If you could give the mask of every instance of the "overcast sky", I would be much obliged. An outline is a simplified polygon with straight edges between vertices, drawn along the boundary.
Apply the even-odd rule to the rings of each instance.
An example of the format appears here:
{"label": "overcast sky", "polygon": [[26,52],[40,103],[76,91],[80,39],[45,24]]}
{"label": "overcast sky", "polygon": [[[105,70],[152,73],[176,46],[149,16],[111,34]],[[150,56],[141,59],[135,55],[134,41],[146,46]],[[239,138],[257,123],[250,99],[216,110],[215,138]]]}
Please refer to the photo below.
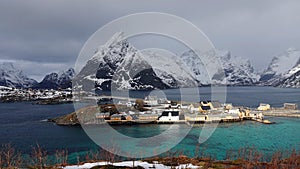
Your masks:
{"label": "overcast sky", "polygon": [[282,1],[270,0],[246,0],[191,0],[187,1],[183,0],[112,0],[28,0],[0,0],[0,61],[10,61],[15,62],[17,66],[24,70],[26,74],[39,80],[47,73],[61,70],[73,67],[77,57],[83,45],[92,34],[102,26],[109,22],[122,16],[139,12],[161,12],[173,14],[184,18],[190,21],[199,27],[209,38],[218,49],[229,50],[234,55],[249,58],[256,70],[260,70],[266,67],[272,57],[281,53],[290,47],[300,48],[300,1],[296,0],[286,0]]}

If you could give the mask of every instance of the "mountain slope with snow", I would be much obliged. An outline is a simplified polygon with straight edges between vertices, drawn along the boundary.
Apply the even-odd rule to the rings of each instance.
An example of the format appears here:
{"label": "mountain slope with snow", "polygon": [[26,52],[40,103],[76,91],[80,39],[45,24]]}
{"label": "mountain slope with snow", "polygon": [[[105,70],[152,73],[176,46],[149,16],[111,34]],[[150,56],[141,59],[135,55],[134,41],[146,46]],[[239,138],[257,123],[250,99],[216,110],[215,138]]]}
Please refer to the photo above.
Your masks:
{"label": "mountain slope with snow", "polygon": [[[182,62],[186,65],[186,67],[190,69],[190,71],[194,73],[196,79],[202,84],[206,84],[229,85],[254,85],[258,80],[258,76],[255,72],[249,60],[244,59],[240,57],[232,56],[230,52],[226,51],[210,51],[206,53],[203,53],[198,56],[192,51],[187,51],[181,55]],[[202,63],[204,62],[200,59],[205,57],[207,62],[208,63]],[[210,72],[211,78],[209,78],[208,70]]]}
{"label": "mountain slope with snow", "polygon": [[[150,65],[153,69],[156,74],[162,79],[164,83],[168,84],[170,86],[179,87],[183,87],[198,86],[198,82],[196,78],[195,77],[194,73],[189,70],[176,55],[173,54],[162,50],[157,50],[149,49],[151,50],[146,50],[142,51],[144,58]],[[175,86],[173,85],[177,83]]]}
{"label": "mountain slope with snow", "polygon": [[13,63],[7,62],[3,62],[5,63],[0,63],[0,86],[4,86],[18,88],[28,88],[33,86],[37,84],[37,83],[38,82],[33,79],[29,78],[25,75],[24,75],[22,71],[14,67]]}
{"label": "mountain slope with snow", "polygon": [[289,48],[288,50],[279,55],[274,57],[271,62],[268,66],[264,71],[261,76],[260,81],[263,85],[275,85],[285,78],[287,78],[283,76],[287,76],[286,74],[296,66],[297,66],[298,63],[300,63],[300,52],[297,50],[293,48]]}
{"label": "mountain slope with snow", "polygon": [[56,73],[51,73],[45,76],[43,80],[39,83],[34,86],[34,88],[47,89],[60,89],[58,88],[64,89],[72,87],[72,79],[74,78],[75,74],[75,72],[73,68],[69,68],[68,70]]}
{"label": "mountain slope with snow", "polygon": [[[186,87],[191,87],[205,85],[221,85],[242,86],[261,85],[284,86],[292,86],[287,83],[299,84],[296,81],[299,76],[288,74],[296,65],[300,63],[300,52],[295,49],[291,48],[282,54],[275,57],[269,65],[261,75],[255,72],[252,65],[249,60],[236,56],[232,56],[230,52],[226,51],[209,51],[205,53],[200,53],[200,56],[197,56],[194,51],[187,51],[180,55],[176,55],[160,51],[146,50],[139,51],[126,40],[122,39],[122,33],[116,33],[107,43],[99,47],[91,58],[87,62],[75,79],[75,86],[79,86],[91,90],[95,88],[102,90],[110,90],[112,87],[117,90],[126,89],[160,89]],[[206,63],[202,63],[205,59]]]}
{"label": "mountain slope with snow", "polygon": [[283,76],[278,83],[275,84],[276,87],[285,87],[300,88],[300,64],[299,64],[285,74]]}
{"label": "mountain slope with snow", "polygon": [[[107,43],[99,47],[91,59],[88,60],[86,64],[78,74],[75,79],[75,82],[77,86],[83,85],[85,89],[91,89],[95,88],[102,90],[110,90],[111,88],[119,90],[126,89],[132,89],[136,90],[145,89],[158,89],[175,88],[187,86],[191,86],[193,80],[191,76],[184,76],[189,74],[178,74],[177,69],[181,69],[179,65],[174,61],[167,59],[173,56],[162,56],[157,53],[141,52],[136,49],[126,40],[122,40],[122,33],[116,33]],[[165,57],[165,60],[160,60]]]}

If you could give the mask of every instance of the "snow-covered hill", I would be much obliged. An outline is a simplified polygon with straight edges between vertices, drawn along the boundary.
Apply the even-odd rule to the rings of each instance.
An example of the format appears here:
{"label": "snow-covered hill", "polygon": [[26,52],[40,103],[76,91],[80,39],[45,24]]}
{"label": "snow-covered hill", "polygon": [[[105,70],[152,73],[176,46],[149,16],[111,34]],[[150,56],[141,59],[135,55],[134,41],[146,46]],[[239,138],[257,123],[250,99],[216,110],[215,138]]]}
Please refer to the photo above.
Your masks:
{"label": "snow-covered hill", "polygon": [[45,76],[43,80],[39,83],[34,86],[34,88],[49,89],[60,89],[58,88],[65,89],[71,87],[72,87],[72,79],[74,78],[75,74],[75,72],[73,68],[69,68],[68,70],[56,73],[51,73]]}
{"label": "snow-covered hill", "polygon": [[9,62],[2,62],[4,63],[0,63],[0,86],[12,87],[17,88],[26,88],[31,87],[37,84],[37,83],[38,82],[33,79],[29,78],[25,75],[24,75],[22,71],[14,67],[13,63]]}

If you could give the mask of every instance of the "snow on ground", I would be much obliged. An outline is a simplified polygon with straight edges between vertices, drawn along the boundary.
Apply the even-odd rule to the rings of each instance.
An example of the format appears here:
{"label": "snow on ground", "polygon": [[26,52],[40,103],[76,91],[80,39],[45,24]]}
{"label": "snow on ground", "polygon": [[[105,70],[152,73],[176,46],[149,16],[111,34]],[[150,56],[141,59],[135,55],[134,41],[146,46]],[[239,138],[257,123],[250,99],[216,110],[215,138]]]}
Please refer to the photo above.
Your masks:
{"label": "snow on ground", "polygon": [[[89,169],[96,166],[112,165],[118,167],[133,167],[133,163],[135,167],[136,166],[140,166],[146,169],[154,168],[159,169],[168,169],[172,168],[170,166],[166,166],[162,164],[152,164],[147,162],[139,161],[125,161],[123,162],[119,162],[115,163],[105,162],[87,163],[86,163],[82,165],[77,165],[67,166],[63,168],[66,169]],[[174,168],[179,169],[187,169],[185,168],[194,169],[200,168],[202,167],[191,165],[193,164],[182,164]]]}

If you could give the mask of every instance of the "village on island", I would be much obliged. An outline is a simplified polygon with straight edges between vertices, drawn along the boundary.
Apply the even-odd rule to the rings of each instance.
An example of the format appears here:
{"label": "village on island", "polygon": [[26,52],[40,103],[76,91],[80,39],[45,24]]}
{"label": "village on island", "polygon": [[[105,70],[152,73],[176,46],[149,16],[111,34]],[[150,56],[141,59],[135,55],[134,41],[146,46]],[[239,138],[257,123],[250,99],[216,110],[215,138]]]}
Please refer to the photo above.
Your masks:
{"label": "village on island", "polygon": [[148,96],[143,99],[131,99],[119,97],[105,96],[98,96],[96,97],[85,98],[88,99],[93,99],[97,98],[97,106],[79,109],[76,112],[81,124],[102,124],[106,123],[113,124],[147,124],[151,123],[156,124],[183,123],[190,125],[196,123],[206,123],[239,122],[245,120],[252,120],[266,124],[271,124],[274,123],[264,118],[264,116],[282,116],[299,117],[300,113],[296,104],[292,103],[284,103],[283,108],[274,108],[267,104],[262,103],[256,108],[251,108],[240,106],[235,106],[230,103],[221,103],[218,101],[211,101],[209,100],[193,103],[181,101],[171,101],[164,98],[157,98],[157,96]]}
{"label": "village on island", "polygon": [[[88,102],[96,100],[97,105],[84,107],[72,113],[62,117],[56,118],[49,120],[61,125],[86,124],[102,124],[106,123],[113,124],[142,124],[153,123],[157,124],[178,123],[184,123],[188,124],[199,123],[239,122],[245,120],[252,120],[266,124],[271,124],[274,123],[264,118],[266,116],[300,117],[300,110],[298,110],[298,105],[294,103],[283,103],[282,108],[275,108],[268,104],[262,103],[255,108],[250,108],[242,106],[236,106],[231,103],[221,103],[218,101],[205,100],[192,103],[183,101],[171,101],[164,98],[159,98],[156,96],[148,96],[143,99],[119,97],[91,95],[87,93],[85,93],[82,99]],[[0,101],[3,102],[30,101],[39,104],[52,104],[75,103],[79,101],[77,97],[73,97],[71,88],[62,90],[18,89],[0,86]]]}

